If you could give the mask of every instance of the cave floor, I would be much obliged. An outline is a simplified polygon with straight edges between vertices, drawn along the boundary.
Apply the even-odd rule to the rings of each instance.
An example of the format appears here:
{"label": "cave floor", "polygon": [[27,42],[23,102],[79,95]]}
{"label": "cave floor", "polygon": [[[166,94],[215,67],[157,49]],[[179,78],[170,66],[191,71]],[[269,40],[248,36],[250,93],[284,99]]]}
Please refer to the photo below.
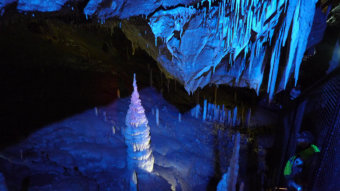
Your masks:
{"label": "cave floor", "polygon": [[[31,134],[28,138],[17,144],[6,148],[0,152],[0,170],[4,175],[9,190],[17,190],[24,189],[37,191],[42,190],[128,190],[130,176],[126,166],[126,148],[122,131],[125,126],[125,116],[131,98],[125,97],[105,106],[91,109],[60,121],[46,126]],[[182,121],[178,120],[179,111],[173,106],[167,103],[161,95],[154,88],[146,88],[140,91],[141,100],[151,127],[151,145],[155,159],[154,172],[148,178],[142,177],[139,184],[144,185],[145,190],[168,190],[172,188],[178,190],[214,190],[219,177],[229,163],[233,145],[233,131],[219,128],[216,124],[192,118],[189,113],[182,114]],[[247,164],[246,159],[249,137],[243,134],[241,150],[241,163]],[[159,108],[160,118],[160,125],[156,126],[155,113],[155,108]],[[247,165],[241,165],[240,171],[246,171]]]}
{"label": "cave floor", "polygon": [[[28,190],[118,190],[128,190],[128,172],[126,168],[126,148],[121,130],[125,127],[125,117],[129,102],[129,98],[124,98],[106,106],[95,109],[91,109],[45,127],[32,134],[25,140],[20,143],[2,150],[0,157],[0,170],[5,176],[8,188],[12,190],[19,190],[23,187],[29,188]],[[210,180],[214,175],[214,135],[211,124],[204,123],[187,115],[183,115],[183,120],[179,123],[177,109],[168,104],[154,89],[149,88],[141,91],[141,99],[147,115],[151,129],[151,141],[155,162],[154,175],[158,175],[174,186],[181,184],[182,190],[206,190]],[[158,107],[160,112],[160,126],[156,125],[153,112]]]}

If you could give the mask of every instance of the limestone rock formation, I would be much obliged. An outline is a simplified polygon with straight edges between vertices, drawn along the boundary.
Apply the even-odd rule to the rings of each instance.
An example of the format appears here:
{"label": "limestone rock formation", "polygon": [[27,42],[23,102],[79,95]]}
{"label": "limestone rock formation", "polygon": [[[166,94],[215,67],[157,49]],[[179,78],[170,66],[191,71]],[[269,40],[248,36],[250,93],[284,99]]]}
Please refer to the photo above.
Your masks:
{"label": "limestone rock formation", "polygon": [[128,148],[127,150],[128,158],[128,168],[133,169],[137,168],[142,169],[149,172],[152,172],[154,163],[154,158],[152,154],[152,151],[150,147],[150,141],[151,139],[150,134],[150,130],[143,106],[142,107],[141,102],[137,88],[136,79],[134,74],[134,79],[133,84],[134,90],[131,97],[131,102],[127,113],[125,122],[126,124],[126,128],[124,132],[125,142]]}

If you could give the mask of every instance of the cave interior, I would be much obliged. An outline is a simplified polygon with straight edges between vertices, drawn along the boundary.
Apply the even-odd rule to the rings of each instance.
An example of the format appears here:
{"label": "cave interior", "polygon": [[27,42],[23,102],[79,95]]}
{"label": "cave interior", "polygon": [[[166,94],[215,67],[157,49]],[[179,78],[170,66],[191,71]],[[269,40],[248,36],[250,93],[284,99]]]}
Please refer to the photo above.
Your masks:
{"label": "cave interior", "polygon": [[0,85],[1,89],[0,142],[0,191],[112,191],[204,191],[208,190],[227,191],[340,191],[340,0],[334,0],[56,0],[0,0]]}

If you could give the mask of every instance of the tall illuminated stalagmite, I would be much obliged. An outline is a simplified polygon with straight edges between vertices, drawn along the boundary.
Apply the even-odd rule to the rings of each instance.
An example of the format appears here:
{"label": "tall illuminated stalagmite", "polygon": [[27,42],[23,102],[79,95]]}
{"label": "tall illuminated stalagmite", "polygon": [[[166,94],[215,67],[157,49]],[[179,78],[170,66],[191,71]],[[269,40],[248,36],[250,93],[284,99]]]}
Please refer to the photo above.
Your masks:
{"label": "tall illuminated stalagmite", "polygon": [[137,89],[136,79],[134,74],[134,79],[133,84],[134,90],[131,97],[131,102],[126,117],[126,128],[124,132],[125,138],[125,142],[128,147],[127,153],[128,155],[128,166],[130,169],[139,168],[152,173],[153,168],[154,160],[150,146],[150,139],[151,141],[150,133],[150,129],[147,118],[146,119],[145,111],[141,103]]}

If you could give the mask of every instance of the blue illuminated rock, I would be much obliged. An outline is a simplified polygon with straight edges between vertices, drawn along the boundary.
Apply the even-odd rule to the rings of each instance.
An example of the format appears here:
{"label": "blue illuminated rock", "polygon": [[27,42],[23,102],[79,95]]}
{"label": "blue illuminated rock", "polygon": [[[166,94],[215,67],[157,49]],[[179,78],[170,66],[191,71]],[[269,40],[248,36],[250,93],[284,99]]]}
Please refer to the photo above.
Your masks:
{"label": "blue illuminated rock", "polygon": [[85,15],[91,16],[95,14],[97,15],[99,19],[104,20],[113,17],[117,17],[123,19],[131,17],[131,16],[148,15],[152,13],[160,7],[167,7],[176,6],[180,4],[183,5],[188,5],[194,2],[194,0],[160,0],[162,1],[156,0],[117,0],[113,1],[111,0],[107,1],[99,0],[90,0],[84,10]]}
{"label": "blue illuminated rock", "polygon": [[[134,16],[141,16],[150,26],[144,26],[142,30],[125,25],[122,29],[125,34],[132,42],[133,48],[136,46],[142,48],[160,64],[162,70],[166,72],[167,76],[175,78],[183,84],[189,93],[193,92],[198,88],[202,88],[209,84],[226,84],[232,86],[253,88],[258,94],[261,87],[265,86],[271,101],[276,92],[285,89],[290,79],[294,78],[295,86],[297,85],[303,56],[308,46],[309,35],[312,29],[317,0],[239,0],[223,1],[165,0],[160,1],[154,0],[90,0],[83,11],[86,17],[98,18],[103,24],[107,18],[115,17],[125,19]],[[59,10],[69,0],[18,0],[18,9],[24,11],[38,11],[47,12]],[[0,9],[10,3],[16,0],[0,0]],[[268,76],[267,84],[263,85],[264,76]],[[287,52],[286,58],[282,59],[282,52]],[[320,38],[310,38],[313,42]],[[151,29],[152,34],[146,34]],[[265,75],[265,68],[269,69]],[[150,38],[154,38],[152,43]]]}
{"label": "blue illuminated rock", "polygon": [[48,12],[57,11],[61,9],[62,7],[68,0],[18,0],[18,4],[17,9],[23,11],[35,11]]}
{"label": "blue illuminated rock", "polygon": [[327,71],[327,73],[330,73],[331,72],[340,66],[340,44],[339,39],[336,43],[335,47],[334,48],[332,58],[329,63],[329,67]]}
{"label": "blue illuminated rock", "polygon": [[2,9],[9,4],[16,2],[18,0],[0,0],[0,11]]}
{"label": "blue illuminated rock", "polygon": [[[282,84],[284,90],[293,71],[296,85],[300,66],[306,48],[313,21],[316,1],[297,0],[288,2],[283,0],[271,1],[252,0],[248,1],[232,1],[228,4],[225,0],[220,2],[218,7],[205,8],[198,10],[191,7],[180,7],[170,10],[162,10],[157,12],[149,18],[149,24],[156,38],[161,38],[171,56],[162,54],[157,56],[157,61],[173,76],[183,82],[188,92],[194,91],[199,87],[203,87],[210,83],[221,84],[227,84],[240,87],[249,87],[259,91],[264,75],[264,69],[268,61],[270,66],[267,90],[270,99],[273,98],[277,84],[277,79],[279,75],[279,66],[285,66]],[[287,63],[280,63],[280,58],[283,47],[289,49],[289,58]],[[179,35],[175,36],[176,31]]]}

